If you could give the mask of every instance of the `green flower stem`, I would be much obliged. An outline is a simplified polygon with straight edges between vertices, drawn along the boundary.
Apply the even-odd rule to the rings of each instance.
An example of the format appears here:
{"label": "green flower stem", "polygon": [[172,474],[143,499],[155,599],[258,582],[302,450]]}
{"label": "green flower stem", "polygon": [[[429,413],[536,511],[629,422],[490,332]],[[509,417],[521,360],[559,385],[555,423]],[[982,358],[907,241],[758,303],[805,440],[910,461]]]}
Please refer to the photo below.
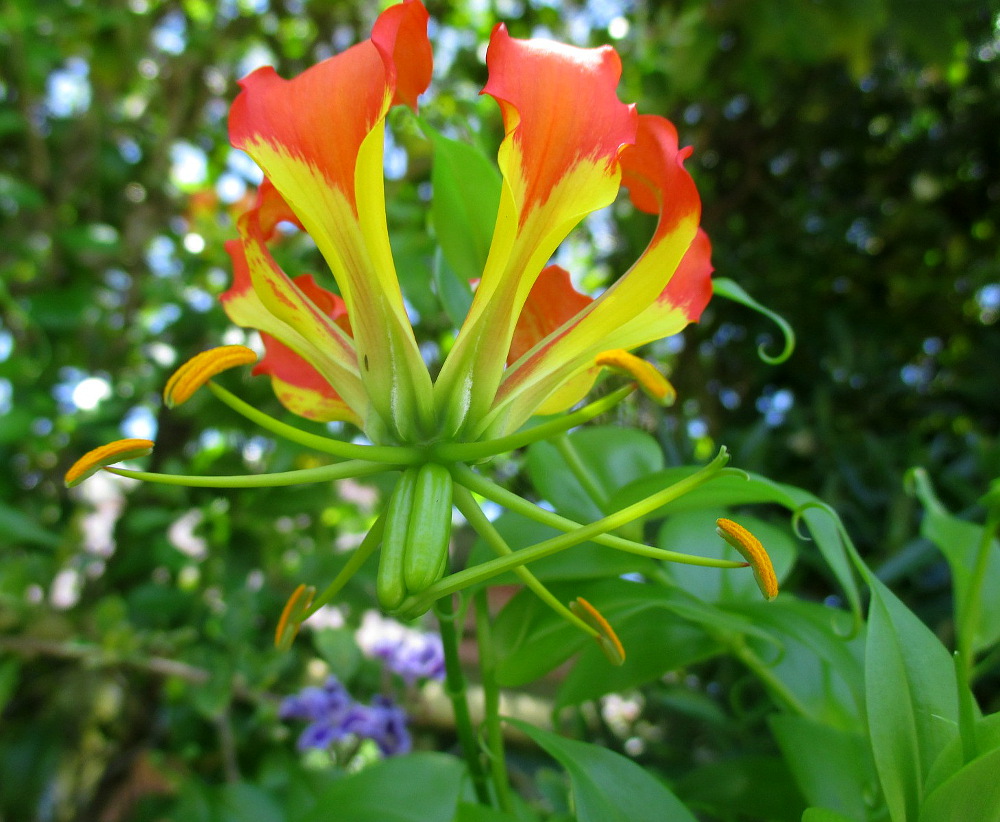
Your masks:
{"label": "green flower stem", "polygon": [[[496,553],[507,559],[518,558],[521,552],[514,552],[482,511],[470,492],[463,486],[456,484],[454,488],[454,503],[472,527]],[[591,636],[596,638],[599,634],[596,630],[574,614],[570,609],[559,600],[529,571],[522,564],[514,563],[512,567],[504,570],[512,570],[524,583],[528,588],[562,617]],[[458,575],[484,567],[480,565],[446,578],[453,579]],[[428,593],[446,579],[427,589]],[[423,593],[416,599],[426,601]]]}
{"label": "green flower stem", "polygon": [[989,517],[984,525],[982,538],[978,547],[975,563],[966,589],[963,606],[957,617],[957,651],[963,662],[968,679],[974,664],[976,631],[981,614],[982,595],[992,544],[1000,527],[1000,515],[994,514]]}
{"label": "green flower stem", "polygon": [[210,380],[208,389],[221,401],[237,413],[275,435],[317,451],[346,459],[354,459],[402,465],[414,464],[423,460],[422,451],[414,447],[364,445],[345,442],[307,432],[283,422],[260,411]]}
{"label": "green flower stem", "polygon": [[332,481],[375,474],[400,467],[359,460],[345,462],[314,468],[277,473],[268,473],[251,475],[214,476],[163,474],[108,467],[103,470],[125,477],[160,484],[192,487],[232,488],[255,487],[273,487]]}
{"label": "green flower stem", "polygon": [[[722,469],[729,458],[727,450],[723,447],[715,459],[697,472],[670,486],[642,500],[588,525],[575,525],[575,530],[453,574],[430,586],[420,594],[407,600],[402,607],[409,612],[417,612],[438,598],[486,581],[511,570],[521,576],[525,564],[554,554],[583,542],[592,540],[608,531],[622,526],[689,492],[708,481]],[[486,534],[495,530],[475,504],[467,513],[463,508],[466,492],[462,472],[456,469],[455,503],[477,531],[501,554],[501,549]],[[596,636],[596,632],[588,627],[587,633]],[[735,567],[746,567],[741,563],[736,563]],[[575,616],[571,621],[577,624]],[[505,545],[497,533],[497,538]]]}
{"label": "green flower stem", "polygon": [[627,396],[635,390],[635,384],[629,384],[578,410],[504,437],[488,440],[464,443],[442,443],[434,448],[434,454],[441,462],[469,462],[508,452],[551,437],[583,424],[613,408]]}
{"label": "green flower stem", "polygon": [[748,668],[772,693],[790,709],[801,716],[810,716],[810,710],[746,643],[743,636],[734,637],[717,634],[716,638],[720,639],[729,649],[731,654]]}
{"label": "green flower stem", "polygon": [[513,805],[510,793],[509,777],[507,772],[500,716],[500,694],[496,679],[496,662],[491,627],[491,619],[486,591],[482,590],[475,592],[474,600],[480,673],[484,695],[484,711],[487,745],[494,788],[500,809],[508,813],[513,813]]}
{"label": "green flower stem", "polygon": [[550,439],[552,443],[560,454],[574,476],[591,499],[602,513],[607,513],[608,498],[597,479],[584,462],[579,453],[565,432]]}
{"label": "green flower stem", "polygon": [[964,598],[959,598],[961,606],[957,615],[957,645],[954,664],[959,688],[959,715],[965,763],[971,762],[977,755],[976,736],[974,726],[977,709],[971,689],[972,682],[975,672],[975,646],[976,632],[981,614],[982,595],[990,554],[993,549],[993,542],[1000,527],[1000,515],[991,513],[984,526],[974,565],[966,589]]}
{"label": "green flower stem", "polygon": [[[452,466],[455,479],[470,490],[508,509],[540,523],[564,532],[570,532],[583,527],[581,524],[533,504],[476,473],[464,465]],[[702,557],[657,548],[611,534],[600,534],[591,538],[593,542],[625,552],[660,560],[710,567],[731,568],[745,568],[746,562]]]}
{"label": "green flower stem", "polygon": [[450,596],[436,601],[433,608],[438,619],[445,660],[445,690],[452,704],[456,730],[476,796],[480,804],[491,805],[487,780],[478,753],[479,749],[467,701],[467,690],[459,654],[459,637],[455,625],[455,611]]}
{"label": "green flower stem", "polygon": [[379,546],[384,528],[385,522],[385,512],[383,511],[371,527],[359,546],[351,555],[347,562],[331,583],[315,600],[303,618],[303,622],[334,598],[349,580],[360,568]]}

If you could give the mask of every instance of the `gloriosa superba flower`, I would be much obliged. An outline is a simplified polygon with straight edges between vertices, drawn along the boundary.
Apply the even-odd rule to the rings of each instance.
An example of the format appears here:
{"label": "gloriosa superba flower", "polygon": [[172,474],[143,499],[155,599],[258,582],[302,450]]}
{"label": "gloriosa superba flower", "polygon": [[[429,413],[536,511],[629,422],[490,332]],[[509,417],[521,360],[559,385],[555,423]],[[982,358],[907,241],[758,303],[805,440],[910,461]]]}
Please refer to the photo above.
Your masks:
{"label": "gloriosa superba flower", "polygon": [[[502,24],[494,28],[487,53],[488,81],[484,91],[500,105],[505,134],[498,155],[502,186],[492,243],[467,316],[435,380],[421,355],[397,279],[387,231],[382,164],[386,115],[396,103],[412,107],[431,82],[432,62],[426,11],[420,0],[406,0],[379,15],[370,38],[286,81],[266,66],[244,78],[229,117],[230,142],[255,160],[266,175],[252,207],[238,220],[239,238],[227,243],[235,278],[220,300],[233,323],[260,331],[266,353],[253,371],[269,375],[277,398],[293,413],[315,421],[345,421],[359,426],[372,445],[353,444],[310,434],[263,414],[209,380],[224,369],[256,361],[254,351],[229,345],[197,355],[174,374],[164,391],[167,405],[179,404],[205,383],[221,401],[276,434],[341,459],[328,467],[246,477],[175,477],[109,468],[120,474],[155,481],[218,487],[285,485],[399,471],[399,479],[384,511],[336,580],[317,598],[313,587],[301,585],[287,604],[276,634],[279,644],[288,643],[303,620],[332,597],[371,554],[381,546],[377,591],[382,609],[408,618],[420,614],[438,599],[512,569],[545,601],[597,640],[613,661],[624,654],[612,629],[594,607],[580,598],[567,609],[530,573],[525,563],[589,540],[620,550],[667,560],[728,567],[752,565],[768,599],[778,591],[766,552],[721,520],[719,533],[744,553],[747,563],[705,559],[647,546],[611,533],[711,478],[725,466],[726,452],[683,481],[592,524],[578,524],[514,496],[469,466],[485,459],[567,431],[611,408],[638,385],[663,402],[672,401],[673,389],[653,367],[628,351],[677,332],[700,316],[712,293],[709,240],[700,227],[700,201],[672,123],[659,116],[641,115],[616,97],[621,64],[613,48],[583,49],[545,40],[512,38]],[[585,216],[612,203],[624,184],[635,208],[658,216],[654,234],[637,262],[596,300],[575,291],[567,271],[547,263],[559,244]],[[268,247],[282,221],[308,232],[332,271],[339,296],[306,275],[291,278],[277,265]],[[512,551],[478,506],[475,493],[565,532],[529,548]],[[453,504],[499,556],[496,560],[448,574],[448,546]],[[125,440],[89,452],[66,475],[73,485],[100,468],[149,452],[149,441]],[[572,412],[606,367],[630,376],[632,383]],[[535,415],[555,416],[533,427],[522,428]]]}

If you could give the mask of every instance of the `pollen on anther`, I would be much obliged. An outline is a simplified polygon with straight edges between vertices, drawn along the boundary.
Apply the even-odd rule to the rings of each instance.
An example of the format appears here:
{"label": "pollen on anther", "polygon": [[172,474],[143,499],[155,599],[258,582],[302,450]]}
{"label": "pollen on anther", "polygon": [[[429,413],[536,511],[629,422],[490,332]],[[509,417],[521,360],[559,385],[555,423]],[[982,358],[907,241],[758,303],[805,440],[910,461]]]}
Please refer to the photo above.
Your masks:
{"label": "pollen on anther", "polygon": [[275,647],[281,650],[288,650],[291,646],[305,617],[305,613],[311,605],[316,591],[315,587],[300,584],[288,599],[277,624],[275,634]]}
{"label": "pollen on anther", "polygon": [[741,554],[751,567],[758,585],[764,597],[769,601],[777,596],[779,588],[771,559],[761,543],[751,532],[738,523],[726,518],[719,518],[716,523],[718,534]]}
{"label": "pollen on anther", "polygon": [[152,450],[155,443],[146,439],[131,438],[118,440],[91,450],[78,459],[64,475],[64,482],[67,488],[74,487],[88,478],[102,468],[127,460],[147,456]]}
{"label": "pollen on anther", "polygon": [[213,348],[195,355],[176,370],[166,384],[163,395],[166,406],[172,408],[186,402],[198,389],[215,376],[224,371],[239,366],[257,362],[257,354],[249,348],[239,345],[228,345]]}
{"label": "pollen on anther", "polygon": [[626,657],[624,647],[614,630],[601,613],[585,599],[580,596],[569,605],[571,612],[597,632],[595,639],[610,663],[617,666],[623,665]]}
{"label": "pollen on anther", "polygon": [[601,353],[595,359],[595,365],[614,369],[633,378],[642,390],[658,403],[664,406],[671,406],[676,401],[676,391],[670,382],[649,362],[622,349],[612,349]]}

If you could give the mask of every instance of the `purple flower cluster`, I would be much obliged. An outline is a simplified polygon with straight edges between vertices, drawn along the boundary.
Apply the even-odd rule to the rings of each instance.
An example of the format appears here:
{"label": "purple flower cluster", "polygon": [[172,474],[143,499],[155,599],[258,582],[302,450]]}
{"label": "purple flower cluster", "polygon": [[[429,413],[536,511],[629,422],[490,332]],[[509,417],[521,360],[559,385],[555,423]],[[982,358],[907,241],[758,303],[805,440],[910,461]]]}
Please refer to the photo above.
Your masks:
{"label": "purple flower cluster", "polygon": [[358,643],[366,655],[384,660],[387,668],[402,677],[408,685],[420,679],[443,679],[445,672],[443,648],[440,635],[430,632],[423,632],[409,628],[394,620],[383,617],[375,611],[369,611],[364,614],[362,624],[355,635]]}
{"label": "purple flower cluster", "polygon": [[330,676],[323,687],[306,687],[299,694],[285,698],[279,710],[280,718],[305,720],[309,723],[300,736],[297,743],[299,750],[310,748],[326,749],[336,742],[350,736],[360,739],[372,739],[385,756],[404,754],[410,751],[411,740],[406,724],[406,713],[388,697],[376,695],[368,706],[354,700],[335,676]]}

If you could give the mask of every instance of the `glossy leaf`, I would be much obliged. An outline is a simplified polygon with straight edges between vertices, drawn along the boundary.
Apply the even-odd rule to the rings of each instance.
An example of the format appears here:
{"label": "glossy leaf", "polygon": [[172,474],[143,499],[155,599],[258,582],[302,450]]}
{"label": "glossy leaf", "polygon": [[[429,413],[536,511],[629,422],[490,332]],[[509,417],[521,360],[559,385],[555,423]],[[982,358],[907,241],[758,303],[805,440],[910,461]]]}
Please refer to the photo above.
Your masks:
{"label": "glossy leaf", "polygon": [[874,759],[892,822],[901,822],[915,818],[925,777],[941,750],[958,732],[957,686],[951,659],[943,645],[909,609],[874,576],[870,581],[872,593],[866,654],[866,704]]}
{"label": "glossy leaf", "polygon": [[335,783],[318,796],[316,809],[300,818],[301,822],[328,822],[332,815],[340,822],[370,822],[377,819],[381,822],[453,822],[465,773],[465,766],[459,759],[439,753],[416,753],[401,757],[386,759]]}
{"label": "glossy leaf", "polygon": [[1000,748],[992,750],[967,764],[926,797],[920,808],[919,822],[1000,822],[1000,779],[996,778],[1000,770]]}
{"label": "glossy leaf", "polygon": [[561,737],[518,720],[508,719],[508,723],[527,735],[563,766],[570,780],[572,798],[578,822],[696,822],[696,818],[684,807],[674,794],[639,765],[600,746]]}
{"label": "glossy leaf", "polygon": [[[977,558],[983,547],[985,533],[982,527],[954,516],[947,511],[938,499],[927,475],[922,469],[913,472],[915,493],[923,505],[924,515],[921,525],[921,534],[935,544],[945,557],[951,571],[956,600],[955,613],[960,630],[972,630],[973,648],[976,652],[990,647],[1000,639],[1000,598],[988,595],[979,598],[979,613],[974,616],[972,625],[964,625],[970,594],[970,585]],[[987,547],[987,563],[982,585],[985,592],[1000,590],[1000,546],[994,538]]]}
{"label": "glossy leaf", "polygon": [[875,775],[866,741],[860,733],[839,730],[807,718],[790,714],[779,714],[771,717],[768,722],[791,772],[803,795],[810,804],[847,815],[852,818],[864,818],[867,812],[864,796],[870,793],[875,782]]}
{"label": "glossy leaf", "polygon": [[500,199],[501,178],[496,163],[473,146],[432,133],[434,152],[432,175],[433,197],[431,207],[431,216],[435,232],[446,261],[456,276],[467,281],[481,277],[487,259]]}
{"label": "glossy leaf", "polygon": [[[585,467],[590,471],[606,498],[610,499],[625,485],[662,469],[663,465],[662,449],[653,437],[639,430],[605,426],[595,426],[575,431],[568,437]],[[584,489],[554,445],[547,442],[539,442],[528,448],[527,467],[529,476],[539,493],[554,506],[559,513],[582,522],[589,522],[601,517],[603,512]]]}

